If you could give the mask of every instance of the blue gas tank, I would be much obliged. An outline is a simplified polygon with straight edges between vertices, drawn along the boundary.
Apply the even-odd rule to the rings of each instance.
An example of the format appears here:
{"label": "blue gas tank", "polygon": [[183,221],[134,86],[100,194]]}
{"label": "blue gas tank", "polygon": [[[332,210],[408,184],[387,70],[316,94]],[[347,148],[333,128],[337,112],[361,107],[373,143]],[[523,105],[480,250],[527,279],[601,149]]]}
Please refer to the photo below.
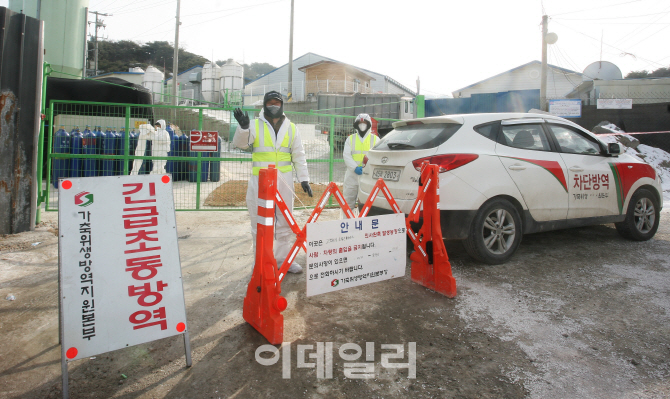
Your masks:
{"label": "blue gas tank", "polygon": [[[83,147],[82,153],[85,155],[95,155],[98,153],[97,144],[99,137],[96,130],[91,131],[88,125],[83,132],[82,148]],[[82,177],[92,177],[96,176],[97,172],[97,159],[85,158],[83,164]]]}
{"label": "blue gas tank", "polygon": [[[213,182],[220,182],[220,175],[221,161],[210,161],[210,180]],[[222,138],[218,136],[218,147],[216,152],[211,153],[211,157],[221,157]]]}
{"label": "blue gas tank", "polygon": [[[180,136],[175,135],[175,148],[174,152],[175,156],[182,157],[188,156],[187,148],[188,144],[188,137],[184,135]],[[180,160],[174,162],[173,169],[174,170],[173,179],[174,181],[178,181],[187,180],[187,161]]]}
{"label": "blue gas tank", "polygon": [[[113,131],[115,134],[115,144],[116,142],[115,151],[115,155],[121,157],[124,155],[126,139],[126,135],[125,128],[122,127],[118,132]],[[123,160],[124,159],[120,158],[115,161],[115,175],[123,175],[124,171],[123,166]],[[132,152],[132,148],[129,148],[129,155],[133,155]]]}
{"label": "blue gas tank", "polygon": [[[83,135],[79,128],[80,127],[75,127],[70,134],[70,154],[77,155],[83,154]],[[71,160],[70,177],[82,177],[83,162],[83,158],[72,158]]]}
{"label": "blue gas tank", "polygon": [[[138,133],[134,130],[136,129],[132,129],[132,130],[129,134],[129,138],[130,142],[129,145],[129,155],[135,155],[135,151],[137,147],[138,141]],[[142,162],[142,160],[129,160],[129,171],[132,171],[134,161],[135,162]]]}
{"label": "blue gas tank", "polygon": [[[53,153],[63,153],[70,154],[71,139],[70,135],[64,128],[64,126],[60,126],[59,130],[55,132],[53,144],[54,146]],[[52,182],[55,188],[58,188],[59,178],[65,178],[70,177],[70,167],[71,163],[70,159],[55,159],[53,163]]]}
{"label": "blue gas tank", "polygon": [[[107,127],[105,131],[100,133],[99,142],[100,140],[100,155],[115,155],[116,135],[112,131],[111,127]],[[101,176],[114,176],[114,167],[115,159],[101,159]]]}
{"label": "blue gas tank", "polygon": [[[198,163],[197,158],[198,152],[190,152],[189,156],[194,160],[188,161],[188,182],[197,182],[197,165]],[[200,182],[206,182],[208,178],[209,173],[209,162],[207,159],[210,153],[206,152],[201,152],[201,173]]]}

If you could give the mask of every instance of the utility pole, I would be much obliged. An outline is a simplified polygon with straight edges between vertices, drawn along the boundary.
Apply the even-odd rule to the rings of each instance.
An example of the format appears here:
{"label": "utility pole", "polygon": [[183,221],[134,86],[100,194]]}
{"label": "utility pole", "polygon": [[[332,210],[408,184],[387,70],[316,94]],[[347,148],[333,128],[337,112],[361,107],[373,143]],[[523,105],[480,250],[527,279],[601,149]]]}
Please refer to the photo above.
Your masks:
{"label": "utility pole", "polygon": [[173,69],[172,102],[175,106],[178,104],[177,99],[177,89],[178,81],[177,83],[178,73],[178,62],[179,40],[180,14],[180,0],[177,0],[176,22],[175,37],[174,49],[173,64]]}
{"label": "utility pole", "polygon": [[111,14],[101,13],[97,11],[90,11],[88,12],[96,15],[95,26],[94,49],[94,76],[97,76],[98,72],[98,63],[99,59],[98,55],[99,53],[98,38],[98,29],[106,27],[103,20],[99,19],[100,16],[114,16]]}
{"label": "utility pole", "polygon": [[547,87],[547,43],[546,38],[548,31],[548,16],[543,14],[542,21],[542,55],[541,76],[540,99],[540,106],[542,111],[548,111],[547,99],[547,95],[546,91]]}
{"label": "utility pole", "polygon": [[290,28],[290,34],[289,53],[288,76],[288,97],[287,101],[290,102],[292,101],[292,77],[293,55],[293,38],[294,16],[294,0],[291,0],[291,5]]}

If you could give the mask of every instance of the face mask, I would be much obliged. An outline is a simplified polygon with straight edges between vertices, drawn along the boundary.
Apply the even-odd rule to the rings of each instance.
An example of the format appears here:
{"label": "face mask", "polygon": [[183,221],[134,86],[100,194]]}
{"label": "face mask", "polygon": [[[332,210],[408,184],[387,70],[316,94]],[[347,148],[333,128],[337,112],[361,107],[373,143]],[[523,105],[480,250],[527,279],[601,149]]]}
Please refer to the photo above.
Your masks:
{"label": "face mask", "polygon": [[360,123],[359,122],[358,127],[361,132],[365,132],[368,127],[366,123]]}
{"label": "face mask", "polygon": [[267,105],[266,107],[272,116],[273,116],[277,115],[281,107],[282,106],[272,105]]}

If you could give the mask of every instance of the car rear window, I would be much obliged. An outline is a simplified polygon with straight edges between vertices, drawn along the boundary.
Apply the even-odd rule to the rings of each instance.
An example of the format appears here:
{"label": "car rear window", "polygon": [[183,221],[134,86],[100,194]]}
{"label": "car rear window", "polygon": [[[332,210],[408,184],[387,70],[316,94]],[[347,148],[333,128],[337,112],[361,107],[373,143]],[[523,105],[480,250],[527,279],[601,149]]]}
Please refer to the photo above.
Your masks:
{"label": "car rear window", "polygon": [[378,150],[414,150],[434,148],[445,142],[457,132],[462,125],[458,124],[445,123],[443,124],[421,124],[401,126],[393,130],[386,135],[375,148]]}

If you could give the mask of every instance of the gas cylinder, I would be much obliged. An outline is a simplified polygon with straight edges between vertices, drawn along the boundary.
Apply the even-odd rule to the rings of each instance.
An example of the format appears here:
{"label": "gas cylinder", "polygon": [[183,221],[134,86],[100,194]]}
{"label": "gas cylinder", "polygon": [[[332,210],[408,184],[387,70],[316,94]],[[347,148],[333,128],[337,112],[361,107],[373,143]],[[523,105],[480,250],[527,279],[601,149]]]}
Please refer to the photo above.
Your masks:
{"label": "gas cylinder", "polygon": [[115,162],[115,175],[123,175],[124,172],[123,167],[123,159],[119,157],[124,156],[126,137],[125,127],[121,127],[118,132],[112,131],[116,133],[116,140],[115,153],[119,158]]}
{"label": "gas cylinder", "polygon": [[[73,130],[70,135],[70,154],[77,155],[81,155],[83,152],[83,135],[78,126],[75,126]],[[71,160],[70,177],[82,177],[83,162],[83,158],[72,158]]]}
{"label": "gas cylinder", "polygon": [[[114,133],[112,131],[111,127],[107,127],[105,131],[100,133],[99,141],[101,142],[101,147],[100,151],[101,155],[114,155],[116,142],[116,138]],[[114,166],[115,160],[111,159],[102,159],[101,166],[101,176],[114,176]]]}
{"label": "gas cylinder", "polygon": [[[220,161],[210,161],[210,180],[213,182],[220,182],[220,167],[221,169]],[[218,143],[216,152],[211,153],[211,157],[220,157],[221,155],[222,138],[218,136]]]}
{"label": "gas cylinder", "polygon": [[[65,130],[64,126],[60,126],[59,130],[55,132],[53,144],[54,144],[53,153],[64,153],[69,154],[70,152],[71,141],[70,134]],[[53,163],[52,182],[55,188],[58,188],[59,178],[65,178],[69,177],[71,160],[69,159],[55,159]]]}
{"label": "gas cylinder", "polygon": [[[97,138],[98,140],[97,132],[94,128],[93,132],[87,124],[83,132],[82,148],[82,154],[87,155],[96,155],[97,151]],[[82,177],[92,177],[96,176],[97,168],[97,160],[90,158],[84,158],[82,172]]]}
{"label": "gas cylinder", "polygon": [[[134,127],[131,132],[129,134],[129,141],[130,139],[129,148],[129,155],[134,155],[137,147],[138,141],[138,134],[135,130]],[[132,171],[133,166],[133,162],[142,162],[142,160],[129,160],[129,166],[128,171]]]}

